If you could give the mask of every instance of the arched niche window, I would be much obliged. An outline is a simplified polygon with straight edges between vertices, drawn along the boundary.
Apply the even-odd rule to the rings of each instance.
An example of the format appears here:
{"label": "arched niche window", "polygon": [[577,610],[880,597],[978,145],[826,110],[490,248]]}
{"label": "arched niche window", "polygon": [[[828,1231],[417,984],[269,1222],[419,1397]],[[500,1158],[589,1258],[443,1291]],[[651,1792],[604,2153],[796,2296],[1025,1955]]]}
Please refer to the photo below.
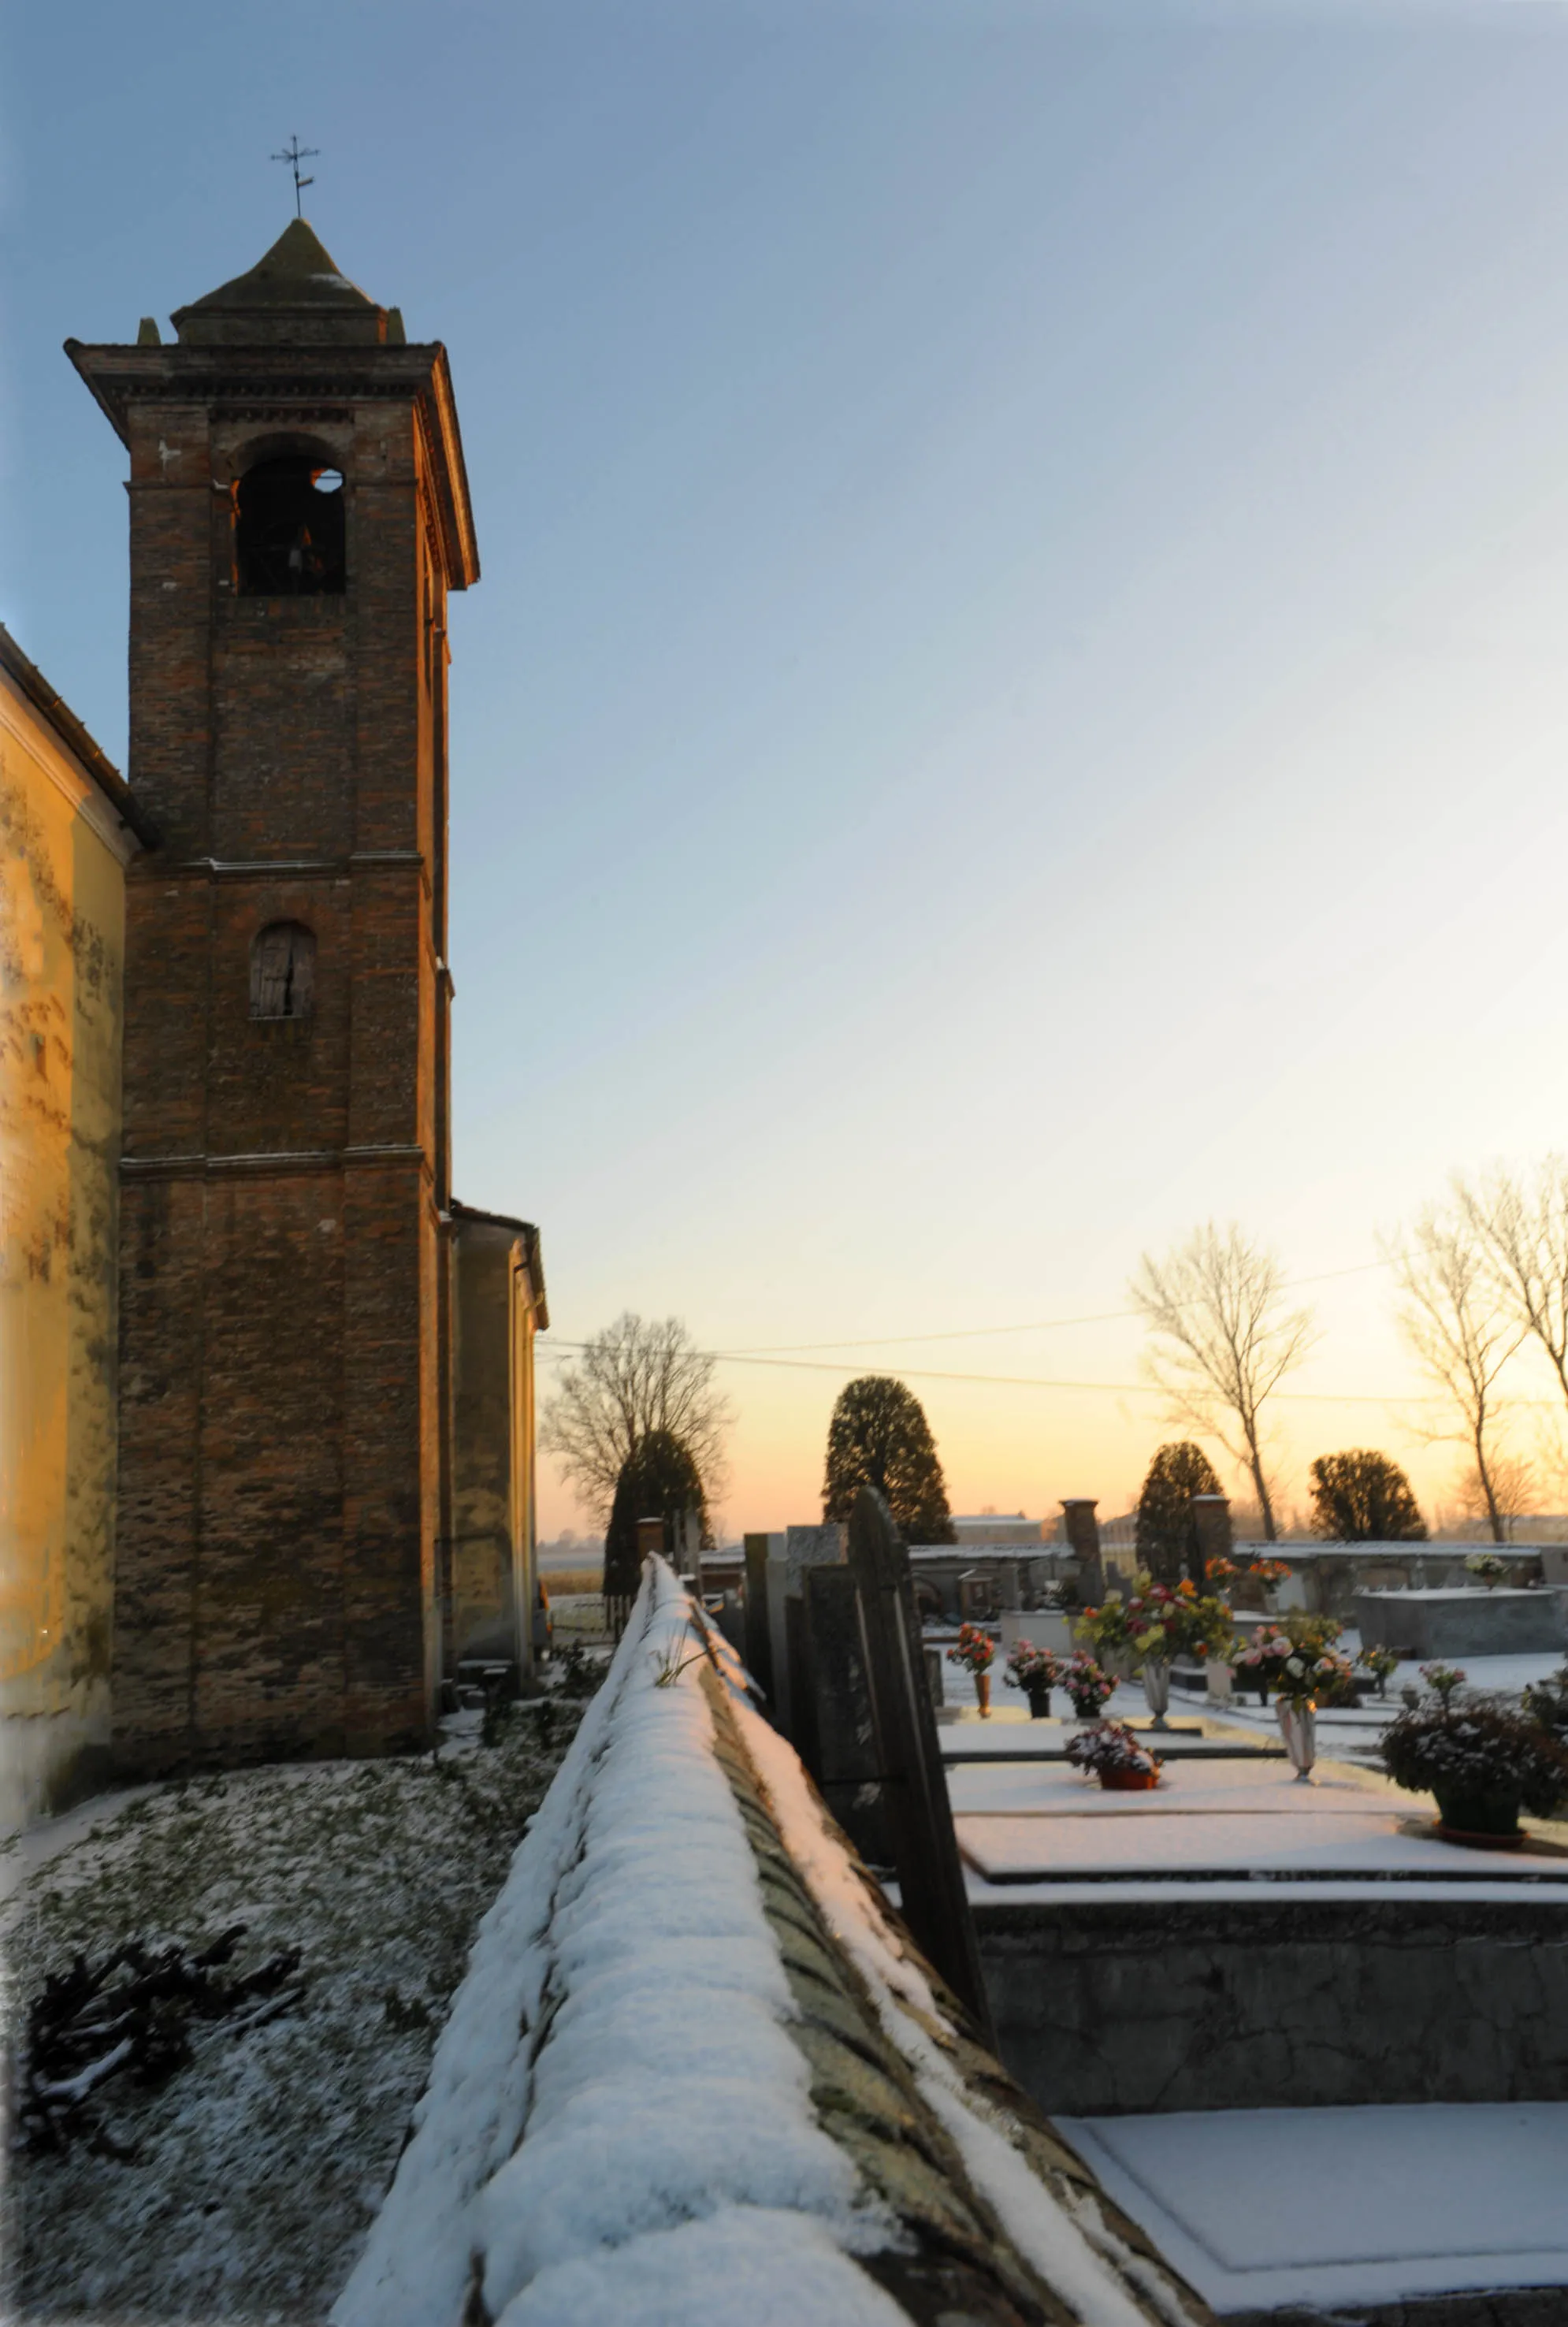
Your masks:
{"label": "arched niche window", "polygon": [[344,593],[346,586],[346,537],[342,473],[323,463],[322,455],[307,451],[259,461],[239,479],[236,497],[236,537],[239,589],[242,594],[288,595]]}
{"label": "arched niche window", "polygon": [[250,981],[250,1013],[252,1019],[301,1019],[310,1015],[313,1004],[315,940],[311,930],[297,922],[282,921],[260,930],[252,945]]}

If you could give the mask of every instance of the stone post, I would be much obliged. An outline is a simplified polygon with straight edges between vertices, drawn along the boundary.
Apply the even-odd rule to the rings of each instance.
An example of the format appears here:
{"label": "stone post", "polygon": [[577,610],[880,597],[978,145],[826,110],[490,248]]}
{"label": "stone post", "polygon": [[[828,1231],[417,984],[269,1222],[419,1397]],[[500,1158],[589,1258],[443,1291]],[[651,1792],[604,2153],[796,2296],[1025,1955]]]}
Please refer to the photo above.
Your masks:
{"label": "stone post", "polygon": [[1078,1564],[1078,1590],[1080,1604],[1096,1606],[1104,1597],[1105,1583],[1097,1515],[1097,1499],[1062,1499],[1068,1544]]}
{"label": "stone post", "polygon": [[1198,1573],[1191,1578],[1199,1591],[1203,1591],[1206,1565],[1210,1559],[1229,1558],[1233,1542],[1228,1498],[1219,1494],[1199,1494],[1190,1498],[1196,1530]]}
{"label": "stone post", "polygon": [[770,1552],[782,1547],[779,1539],[765,1533],[747,1533],[744,1537],[744,1663],[771,1705],[775,1694],[767,1594],[767,1569]]}

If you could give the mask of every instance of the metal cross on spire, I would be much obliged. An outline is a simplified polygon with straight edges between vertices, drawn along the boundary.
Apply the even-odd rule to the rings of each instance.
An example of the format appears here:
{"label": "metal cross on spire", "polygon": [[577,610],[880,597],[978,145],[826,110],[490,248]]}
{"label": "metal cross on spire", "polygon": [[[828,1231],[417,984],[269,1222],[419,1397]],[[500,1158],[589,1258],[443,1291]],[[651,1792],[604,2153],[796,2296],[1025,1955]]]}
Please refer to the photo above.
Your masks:
{"label": "metal cross on spire", "polygon": [[301,201],[303,188],[313,184],[313,175],[301,176],[300,164],[303,160],[319,157],[319,149],[301,147],[295,132],[285,149],[272,154],[273,161],[288,164],[292,167],[296,200],[296,217],[303,216]]}

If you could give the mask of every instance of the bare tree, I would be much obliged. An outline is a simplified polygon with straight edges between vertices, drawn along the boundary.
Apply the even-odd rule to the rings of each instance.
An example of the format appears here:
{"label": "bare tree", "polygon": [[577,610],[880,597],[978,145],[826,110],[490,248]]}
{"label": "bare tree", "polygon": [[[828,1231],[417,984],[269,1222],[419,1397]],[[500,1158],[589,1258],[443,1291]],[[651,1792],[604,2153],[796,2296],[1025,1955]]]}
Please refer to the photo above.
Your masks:
{"label": "bare tree", "polygon": [[1169,1397],[1174,1414],[1220,1443],[1232,1462],[1249,1474],[1256,1492],[1265,1540],[1275,1541],[1278,1532],[1264,1458],[1262,1408],[1284,1375],[1300,1362],[1313,1338],[1311,1312],[1283,1308],[1284,1279],[1275,1255],[1251,1241],[1235,1221],[1221,1231],[1211,1220],[1159,1263],[1145,1253],[1128,1289],[1156,1341],[1145,1360],[1146,1371]]}
{"label": "bare tree", "polygon": [[1535,1467],[1526,1459],[1498,1452],[1495,1446],[1489,1454],[1485,1480],[1475,1463],[1464,1466],[1454,1483],[1454,1507],[1458,1516],[1464,1520],[1484,1519],[1490,1521],[1494,1509],[1503,1520],[1506,1533],[1510,1521],[1522,1518],[1535,1508],[1537,1491]]}
{"label": "bare tree", "polygon": [[1545,1355],[1568,1402],[1568,1158],[1552,1154],[1527,1177],[1498,1169],[1478,1182],[1456,1175],[1453,1184],[1457,1204],[1483,1253],[1501,1304],[1523,1334],[1533,1337]]}
{"label": "bare tree", "polygon": [[713,1381],[715,1360],[695,1348],[681,1320],[648,1321],[628,1312],[591,1339],[576,1361],[564,1367],[541,1417],[540,1442],[600,1527],[606,1523],[622,1467],[639,1443],[655,1431],[667,1432],[686,1448],[698,1470],[710,1508],[718,1502],[726,1481],[723,1439],[734,1417],[730,1405]]}
{"label": "bare tree", "polygon": [[1461,1201],[1449,1210],[1429,1206],[1419,1218],[1409,1238],[1386,1252],[1402,1294],[1398,1316],[1402,1334],[1417,1360],[1455,1408],[1457,1425],[1420,1430],[1428,1440],[1458,1439],[1473,1459],[1477,1500],[1496,1543],[1507,1540],[1499,1463],[1498,1377],[1523,1342],[1527,1328],[1503,1306],[1484,1243]]}

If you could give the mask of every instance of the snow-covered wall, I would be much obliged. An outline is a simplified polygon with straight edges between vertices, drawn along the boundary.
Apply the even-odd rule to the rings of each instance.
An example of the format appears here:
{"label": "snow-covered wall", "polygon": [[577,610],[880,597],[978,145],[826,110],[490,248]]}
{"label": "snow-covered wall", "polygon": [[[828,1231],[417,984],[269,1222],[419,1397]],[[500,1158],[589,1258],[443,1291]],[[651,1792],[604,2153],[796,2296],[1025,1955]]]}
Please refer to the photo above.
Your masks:
{"label": "snow-covered wall", "polygon": [[333,2315],[333,2327],[597,2327],[745,2322],[745,2327],[885,2327],[942,2312],[1102,2327],[1179,2327],[1208,2318],[966,2031],[824,1811],[792,1752],[754,1711],[733,1659],[663,1565],[651,1569],[611,1671],[479,1937],[388,2198]]}

